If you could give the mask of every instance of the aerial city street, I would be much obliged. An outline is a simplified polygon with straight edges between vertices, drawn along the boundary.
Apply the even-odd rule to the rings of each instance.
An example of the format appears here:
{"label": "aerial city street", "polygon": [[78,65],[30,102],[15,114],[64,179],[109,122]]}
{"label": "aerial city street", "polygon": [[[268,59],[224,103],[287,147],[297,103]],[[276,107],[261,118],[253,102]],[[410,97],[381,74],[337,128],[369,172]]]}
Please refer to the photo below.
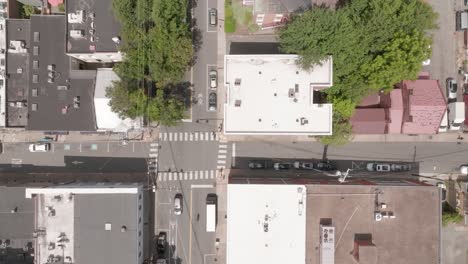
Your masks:
{"label": "aerial city street", "polygon": [[262,263],[325,264],[344,263],[461,264],[468,261],[468,1],[460,0],[17,0],[0,0],[0,264],[255,264]]}

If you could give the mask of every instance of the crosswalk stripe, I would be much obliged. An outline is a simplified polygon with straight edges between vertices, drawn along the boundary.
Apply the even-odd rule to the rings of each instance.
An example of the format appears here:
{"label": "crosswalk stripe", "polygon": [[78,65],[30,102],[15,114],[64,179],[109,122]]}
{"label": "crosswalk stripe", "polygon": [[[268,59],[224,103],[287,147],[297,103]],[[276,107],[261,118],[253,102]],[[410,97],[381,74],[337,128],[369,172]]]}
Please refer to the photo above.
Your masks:
{"label": "crosswalk stripe", "polygon": [[179,180],[187,179],[187,174],[188,176],[187,172],[184,172],[183,175],[181,175]]}
{"label": "crosswalk stripe", "polygon": [[176,132],[174,132],[174,141],[178,141],[178,133]]}
{"label": "crosswalk stripe", "polygon": [[159,150],[155,148],[150,148],[150,152],[156,152]]}
{"label": "crosswalk stripe", "polygon": [[162,181],[165,181],[166,179],[167,174],[165,173],[163,173],[161,174],[162,178],[161,176]]}
{"label": "crosswalk stripe", "polygon": [[172,132],[170,132],[168,133],[169,139],[169,141],[172,141]]}
{"label": "crosswalk stripe", "polygon": [[215,171],[211,170],[210,173],[210,178],[213,179],[214,177]]}
{"label": "crosswalk stripe", "polygon": [[[198,173],[195,173],[194,176],[194,180],[198,180],[198,175],[199,177]],[[200,176],[201,176],[201,175],[200,174]]]}
{"label": "crosswalk stripe", "polygon": [[199,136],[198,132],[195,132],[195,139],[193,140],[198,141],[198,134]]}
{"label": "crosswalk stripe", "polygon": [[184,140],[183,135],[184,137],[184,133],[183,132],[179,132],[179,140],[182,141]]}
{"label": "crosswalk stripe", "polygon": [[227,145],[219,145],[219,149],[220,148],[224,149],[227,148]]}
{"label": "crosswalk stripe", "polygon": [[218,159],[226,159],[226,155],[218,155]]}
{"label": "crosswalk stripe", "polygon": [[159,133],[158,138],[160,140],[162,140],[163,136],[163,133]]}
{"label": "crosswalk stripe", "polygon": [[188,180],[188,179],[193,177],[192,173],[193,175],[193,173],[191,170],[188,175],[185,175],[184,180]]}
{"label": "crosswalk stripe", "polygon": [[190,176],[189,180],[193,180],[194,174],[197,175],[198,178],[198,171],[194,171],[192,175],[191,173]]}
{"label": "crosswalk stripe", "polygon": [[218,160],[218,164],[224,164],[227,162],[224,160]]}
{"label": "crosswalk stripe", "polygon": [[227,150],[225,149],[219,149],[218,153],[219,151],[219,154],[226,154],[227,152]]}
{"label": "crosswalk stripe", "polygon": [[204,139],[204,135],[201,131],[200,133],[200,141],[203,141]]}
{"label": "crosswalk stripe", "polygon": [[168,181],[172,181],[172,177],[173,173],[169,173],[168,176]]}
{"label": "crosswalk stripe", "polygon": [[213,141],[215,140],[215,132],[214,132],[210,134],[210,140]]}
{"label": "crosswalk stripe", "polygon": [[189,136],[189,141],[193,141],[193,133],[190,133]]}
{"label": "crosswalk stripe", "polygon": [[151,158],[157,158],[158,157],[158,153],[150,153],[149,156]]}
{"label": "crosswalk stripe", "polygon": [[210,132],[205,132],[205,140],[207,140],[208,142],[209,138]]}
{"label": "crosswalk stripe", "polygon": [[225,166],[223,165],[219,165],[218,164],[217,169],[225,169]]}
{"label": "crosswalk stripe", "polygon": [[150,146],[153,147],[157,147],[158,145],[158,143],[151,143]]}
{"label": "crosswalk stripe", "polygon": [[209,177],[210,171],[206,170],[205,173],[205,179],[208,179]]}
{"label": "crosswalk stripe", "polygon": [[188,133],[186,132],[184,132],[184,140],[187,141],[188,141]]}

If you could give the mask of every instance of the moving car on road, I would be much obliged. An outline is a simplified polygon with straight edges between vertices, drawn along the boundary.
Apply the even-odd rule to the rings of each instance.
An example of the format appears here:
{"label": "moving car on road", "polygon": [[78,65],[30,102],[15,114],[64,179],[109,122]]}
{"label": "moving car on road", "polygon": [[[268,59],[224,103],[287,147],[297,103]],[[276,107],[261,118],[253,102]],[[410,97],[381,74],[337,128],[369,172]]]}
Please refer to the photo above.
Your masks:
{"label": "moving car on road", "polygon": [[159,232],[159,234],[157,240],[157,249],[158,257],[161,258],[165,256],[166,248],[167,237],[167,233],[165,232]]}
{"label": "moving car on road", "polygon": [[313,163],[304,162],[296,161],[293,163],[293,167],[297,169],[304,169],[309,170],[313,169]]}
{"label": "moving car on road", "polygon": [[457,83],[455,79],[450,77],[446,79],[447,93],[447,98],[450,99],[456,99],[457,97]]}
{"label": "moving car on road", "polygon": [[273,166],[274,169],[277,170],[285,170],[290,169],[291,165],[292,164],[286,163],[274,163]]}
{"label": "moving car on road", "polygon": [[461,165],[460,168],[460,173],[463,175],[468,175],[468,165]]}
{"label": "moving car on road", "polygon": [[267,167],[267,161],[263,160],[256,160],[252,161],[249,161],[248,166],[251,169],[266,169]]}
{"label": "moving car on road", "polygon": [[48,152],[50,149],[50,143],[34,143],[29,145],[29,151],[32,152]]}
{"label": "moving car on road", "polygon": [[174,201],[174,214],[177,215],[181,215],[183,210],[182,203],[182,195],[181,193],[177,193],[175,196]]}

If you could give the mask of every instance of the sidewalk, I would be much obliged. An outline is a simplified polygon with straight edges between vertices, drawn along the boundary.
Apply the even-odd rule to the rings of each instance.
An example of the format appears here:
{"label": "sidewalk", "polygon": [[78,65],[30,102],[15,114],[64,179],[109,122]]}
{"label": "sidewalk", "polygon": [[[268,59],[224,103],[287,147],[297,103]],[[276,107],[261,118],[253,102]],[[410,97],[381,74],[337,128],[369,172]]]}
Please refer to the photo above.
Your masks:
{"label": "sidewalk", "polygon": [[[461,142],[459,143],[468,142],[468,134],[466,135],[460,132],[448,132],[434,135],[413,135],[393,134],[371,135],[354,135],[350,141],[351,142],[386,142],[384,143],[393,142]],[[318,142],[318,137],[300,136],[287,136],[261,135],[257,136],[245,135],[225,135],[221,133],[218,135],[221,140],[232,141],[281,141],[304,142]]]}
{"label": "sidewalk", "polygon": [[218,196],[218,217],[216,233],[216,259],[217,259],[216,263],[226,263],[226,251],[227,229],[227,192],[228,178],[230,173],[230,169],[224,169],[222,172],[218,171],[216,181],[216,192]]}
{"label": "sidewalk", "polygon": [[52,142],[62,142],[60,143],[69,142],[97,142],[104,141],[102,142],[123,141],[125,138],[127,141],[150,142],[156,140],[158,136],[159,129],[154,128],[141,131],[132,131],[128,132],[127,137],[123,134],[119,133],[82,133],[73,131],[66,135],[47,135],[42,131],[28,131],[23,128],[9,128],[7,129],[0,129],[0,141],[8,143],[21,143],[36,142],[47,137],[47,138],[51,138]]}

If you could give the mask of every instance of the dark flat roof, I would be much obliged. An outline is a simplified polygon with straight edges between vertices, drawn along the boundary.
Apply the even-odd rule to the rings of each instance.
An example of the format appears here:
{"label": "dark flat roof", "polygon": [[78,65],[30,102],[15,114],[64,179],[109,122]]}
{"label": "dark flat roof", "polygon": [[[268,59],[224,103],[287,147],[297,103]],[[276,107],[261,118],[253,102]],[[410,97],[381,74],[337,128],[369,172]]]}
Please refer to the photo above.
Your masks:
{"label": "dark flat roof", "polygon": [[[27,129],[32,130],[52,130],[75,131],[93,131],[96,129],[93,106],[94,78],[85,79],[70,79],[70,58],[65,52],[66,24],[66,17],[62,15],[50,15],[46,16],[31,16],[31,40],[35,32],[39,32],[40,36],[40,41],[31,43],[32,49],[37,46],[40,53],[36,56],[30,51],[30,60],[29,101],[28,105],[29,113],[29,117]],[[48,65],[54,65],[52,72],[55,77],[52,83],[48,82],[49,74]],[[80,104],[80,108],[74,108],[74,98],[79,96]],[[68,86],[69,90],[59,90],[57,86]],[[39,66],[37,70],[33,68],[34,61],[38,61]],[[37,104],[37,111],[32,111],[32,104]],[[63,114],[61,109],[68,107],[67,113]],[[37,90],[37,96],[33,96],[33,89]],[[34,75],[37,76],[38,82],[34,83]]]}
{"label": "dark flat roof", "polygon": [[[9,77],[6,79],[7,121],[7,126],[26,126],[27,122],[27,106],[19,107],[15,102],[27,101],[28,97],[29,73],[29,51],[31,47],[30,44],[30,21],[25,19],[10,19],[6,21],[7,35],[7,49],[10,41],[22,41],[24,44],[25,52],[19,53],[12,52],[8,49],[6,54],[7,58],[6,71]],[[10,103],[15,105],[10,105]]]}
{"label": "dark flat roof", "polygon": [[[120,23],[115,19],[113,10],[112,9],[112,0],[68,0],[66,6],[67,15],[70,13],[74,13],[79,10],[84,10],[84,23],[67,23],[67,51],[70,53],[82,53],[105,52],[117,52],[117,45],[111,39],[120,35]],[[70,37],[70,30],[83,30],[85,36],[81,38],[74,38]],[[94,22],[94,34],[91,34],[90,30],[92,30],[91,23]],[[91,41],[91,36],[94,35],[94,42]],[[89,15],[94,12],[94,19]],[[94,51],[91,47],[94,46]]]}
{"label": "dark flat roof", "polygon": [[[25,187],[10,187],[0,186],[0,241],[10,240],[10,245],[8,249],[0,248],[0,263],[17,264],[33,263],[33,257],[19,258],[18,257],[17,253],[25,253],[24,249],[29,245],[33,246],[34,217],[33,204],[32,200],[25,198]],[[18,212],[14,213],[10,212],[16,207]]]}
{"label": "dark flat roof", "polygon": [[[75,219],[74,223],[75,263],[104,263],[123,264],[136,263],[139,252],[138,247],[137,219],[138,211],[137,205],[138,199],[138,194],[84,194],[80,195],[75,195]],[[110,232],[105,230],[105,223],[111,223],[111,228]],[[126,232],[121,232],[121,226],[126,226]]]}
{"label": "dark flat roof", "polygon": [[[360,247],[359,251],[360,263],[376,263],[383,264],[402,263],[409,264],[432,263],[439,263],[441,255],[440,248],[441,209],[440,190],[433,186],[386,186],[352,185],[307,185],[307,215],[306,254],[307,264],[320,264],[320,240],[319,227],[321,223],[329,222],[335,229],[335,263],[356,263],[350,253],[353,249],[356,236],[370,236],[375,247]],[[380,221],[375,220],[375,211],[394,213],[395,219],[384,218]],[[380,208],[382,203],[387,205],[386,209]]]}

